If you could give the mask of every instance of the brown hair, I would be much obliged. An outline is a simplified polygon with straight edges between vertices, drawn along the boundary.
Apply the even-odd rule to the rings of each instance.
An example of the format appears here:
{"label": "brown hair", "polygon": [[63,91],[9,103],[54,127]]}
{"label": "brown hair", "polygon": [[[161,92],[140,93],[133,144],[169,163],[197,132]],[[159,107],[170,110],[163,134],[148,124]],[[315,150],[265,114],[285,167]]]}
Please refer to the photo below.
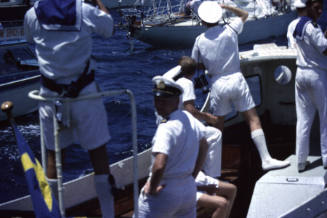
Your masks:
{"label": "brown hair", "polygon": [[192,58],[187,56],[182,56],[180,60],[179,59],[179,64],[181,67],[181,74],[186,75],[191,75],[195,73],[197,64],[196,65],[196,61]]}

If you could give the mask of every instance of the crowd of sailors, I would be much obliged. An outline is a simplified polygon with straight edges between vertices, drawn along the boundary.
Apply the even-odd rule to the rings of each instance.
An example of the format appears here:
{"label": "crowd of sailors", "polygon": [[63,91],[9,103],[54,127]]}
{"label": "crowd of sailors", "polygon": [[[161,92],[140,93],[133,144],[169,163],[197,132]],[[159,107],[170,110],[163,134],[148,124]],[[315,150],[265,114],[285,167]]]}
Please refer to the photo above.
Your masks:
{"label": "crowd of sailors", "polygon": [[[224,118],[234,108],[243,114],[251,132],[251,137],[260,155],[263,171],[287,167],[291,163],[272,158],[269,153],[265,137],[248,85],[240,69],[238,37],[248,16],[247,12],[238,8],[211,1],[203,1],[197,8],[198,15],[202,22],[208,29],[196,38],[191,55],[181,57],[176,67],[169,70],[163,75],[156,76],[152,79],[154,103],[158,124],[152,143],[152,163],[149,176],[139,195],[139,217],[183,217],[187,218],[196,217],[196,205],[214,208],[213,217],[229,217],[237,191],[235,185],[218,179],[221,173],[221,146]],[[36,3],[25,15],[24,28],[27,41],[34,43],[42,77],[40,92],[42,96],[75,98],[80,95],[98,92],[98,88],[94,80],[94,61],[90,59],[92,47],[92,34],[95,33],[106,38],[112,36],[114,23],[113,18],[100,0],[87,3],[80,0],[43,0]],[[299,16],[290,26],[290,46],[297,48],[296,99],[297,125],[296,152],[298,160],[298,171],[304,171],[307,165],[306,159],[309,152],[309,134],[315,110],[319,113],[321,129],[321,148],[323,164],[327,168],[327,81],[326,68],[327,40],[317,21],[321,13],[322,5],[321,0],[295,0]],[[77,141],[88,151],[94,170],[95,187],[100,204],[103,217],[114,217],[114,203],[112,192],[115,185],[114,179],[110,174],[109,163],[106,150],[106,144],[110,139],[105,108],[101,99],[75,101],[68,107],[64,104],[41,103],[39,107],[40,120],[44,130],[44,139],[47,150],[47,178],[52,190],[57,193],[53,128],[53,115],[57,116],[62,129],[59,136],[59,142],[62,149]],[[193,77],[197,68],[207,69],[210,88],[210,105],[209,112],[201,112],[196,109]],[[218,24],[221,18],[223,9],[235,14],[237,18],[223,26]]]}

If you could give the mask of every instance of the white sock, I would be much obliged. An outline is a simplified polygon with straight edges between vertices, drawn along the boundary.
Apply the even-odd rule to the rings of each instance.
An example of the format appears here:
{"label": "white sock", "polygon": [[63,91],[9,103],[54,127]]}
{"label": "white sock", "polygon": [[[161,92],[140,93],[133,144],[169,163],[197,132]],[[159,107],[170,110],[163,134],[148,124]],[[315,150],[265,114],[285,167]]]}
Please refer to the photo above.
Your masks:
{"label": "white sock", "polygon": [[262,162],[262,166],[263,170],[267,170],[276,169],[282,168],[287,166],[291,164],[290,163],[289,161],[282,161],[275,159],[272,158],[269,153],[267,147],[265,138],[264,133],[262,129],[257,129],[251,132],[251,137],[253,141],[256,146],[260,156]]}
{"label": "white sock", "polygon": [[46,178],[49,185],[51,189],[51,190],[55,197],[57,201],[59,200],[58,197],[58,179],[54,179]]}
{"label": "white sock", "polygon": [[251,132],[251,137],[254,143],[255,144],[260,156],[261,160],[263,161],[271,159],[271,157],[267,149],[265,137],[264,133],[262,129],[257,129]]}
{"label": "white sock", "polygon": [[97,193],[101,208],[102,216],[104,218],[114,218],[114,201],[111,190],[111,186],[109,183],[107,174],[103,174],[101,175],[95,175],[94,178],[95,184],[95,188]]}

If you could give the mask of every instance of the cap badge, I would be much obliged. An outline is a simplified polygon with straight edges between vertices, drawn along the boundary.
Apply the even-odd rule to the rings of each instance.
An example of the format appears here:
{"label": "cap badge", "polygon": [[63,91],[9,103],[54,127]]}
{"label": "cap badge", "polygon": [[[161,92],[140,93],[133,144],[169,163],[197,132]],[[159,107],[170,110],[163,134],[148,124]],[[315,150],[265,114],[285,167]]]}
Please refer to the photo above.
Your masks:
{"label": "cap badge", "polygon": [[160,81],[157,85],[157,88],[160,89],[165,89],[166,85],[165,85],[164,81]]}

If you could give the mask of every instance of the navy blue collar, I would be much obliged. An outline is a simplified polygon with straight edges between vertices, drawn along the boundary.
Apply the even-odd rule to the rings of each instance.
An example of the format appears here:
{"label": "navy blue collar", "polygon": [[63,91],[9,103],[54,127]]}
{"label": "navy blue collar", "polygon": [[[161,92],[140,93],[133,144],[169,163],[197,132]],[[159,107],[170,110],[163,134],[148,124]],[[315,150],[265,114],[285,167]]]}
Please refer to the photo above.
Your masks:
{"label": "navy blue collar", "polygon": [[306,16],[302,16],[304,17],[301,17],[297,24],[295,29],[293,33],[293,37],[299,39],[303,39],[303,36],[304,30],[306,26],[309,22],[311,22],[312,19]]}
{"label": "navy blue collar", "polygon": [[80,31],[81,21],[81,8],[82,4],[81,0],[43,0],[35,2],[34,6],[37,18],[43,28],[47,30],[57,30],[76,31]]}

